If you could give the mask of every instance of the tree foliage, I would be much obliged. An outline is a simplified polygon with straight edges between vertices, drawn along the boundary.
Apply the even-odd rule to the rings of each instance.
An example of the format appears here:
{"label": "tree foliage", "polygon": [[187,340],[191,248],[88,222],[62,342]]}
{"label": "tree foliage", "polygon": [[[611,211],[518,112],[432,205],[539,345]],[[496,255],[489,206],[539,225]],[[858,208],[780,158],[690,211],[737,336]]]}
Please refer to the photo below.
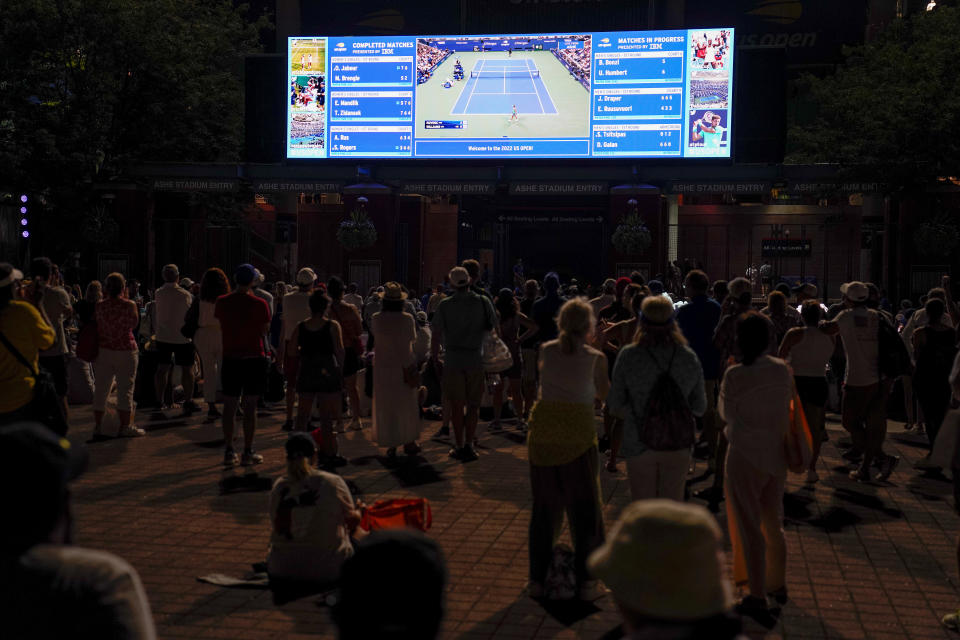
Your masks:
{"label": "tree foliage", "polygon": [[960,137],[955,133],[960,124],[960,67],[950,53],[960,32],[960,9],[942,7],[935,11],[896,21],[871,42],[847,50],[845,60],[832,75],[822,78],[805,75],[798,85],[818,111],[808,123],[793,125],[789,131],[789,163],[838,163],[849,174],[862,179],[885,182],[895,188],[905,188],[930,182],[941,176],[960,176]]}
{"label": "tree foliage", "polygon": [[243,141],[243,103],[242,64],[244,55],[258,51],[260,31],[271,28],[265,16],[251,22],[246,16],[246,8],[225,0],[4,0],[0,20],[0,180],[8,187],[45,195],[50,210],[67,218],[81,219],[90,208],[91,185],[119,176],[130,161],[238,161]]}

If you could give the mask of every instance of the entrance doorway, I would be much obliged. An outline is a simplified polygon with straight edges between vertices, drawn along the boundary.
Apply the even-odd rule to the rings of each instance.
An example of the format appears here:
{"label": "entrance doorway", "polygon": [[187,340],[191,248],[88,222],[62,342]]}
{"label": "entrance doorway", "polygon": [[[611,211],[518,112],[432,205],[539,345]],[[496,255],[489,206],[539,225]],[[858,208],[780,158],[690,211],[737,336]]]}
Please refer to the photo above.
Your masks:
{"label": "entrance doorway", "polygon": [[605,277],[606,258],[605,225],[601,216],[585,216],[578,222],[559,222],[545,221],[527,222],[507,220],[504,224],[504,245],[506,250],[501,256],[498,267],[501,282],[512,282],[512,268],[518,258],[523,258],[525,277],[541,280],[547,272],[556,271],[564,284],[575,278],[582,284],[599,284]]}

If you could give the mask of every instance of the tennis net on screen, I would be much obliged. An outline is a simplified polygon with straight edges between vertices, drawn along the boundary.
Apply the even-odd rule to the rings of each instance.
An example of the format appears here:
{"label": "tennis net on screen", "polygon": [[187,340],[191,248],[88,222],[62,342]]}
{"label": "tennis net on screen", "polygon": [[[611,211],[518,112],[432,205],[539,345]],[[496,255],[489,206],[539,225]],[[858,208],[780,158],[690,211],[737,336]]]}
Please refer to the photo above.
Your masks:
{"label": "tennis net on screen", "polygon": [[540,77],[539,70],[485,70],[481,71],[471,71],[470,78],[494,78],[498,79],[507,78],[536,78]]}

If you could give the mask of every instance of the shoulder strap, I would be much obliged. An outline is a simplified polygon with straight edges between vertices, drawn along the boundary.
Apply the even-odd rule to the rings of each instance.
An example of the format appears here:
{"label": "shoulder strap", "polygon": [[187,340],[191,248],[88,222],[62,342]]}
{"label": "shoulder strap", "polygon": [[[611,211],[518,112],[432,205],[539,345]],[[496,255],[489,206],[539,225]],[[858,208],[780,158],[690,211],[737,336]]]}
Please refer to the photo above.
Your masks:
{"label": "shoulder strap", "polygon": [[0,332],[0,341],[16,359],[21,364],[29,370],[32,376],[36,377],[38,373],[22,354],[21,354],[5,336],[1,330]]}

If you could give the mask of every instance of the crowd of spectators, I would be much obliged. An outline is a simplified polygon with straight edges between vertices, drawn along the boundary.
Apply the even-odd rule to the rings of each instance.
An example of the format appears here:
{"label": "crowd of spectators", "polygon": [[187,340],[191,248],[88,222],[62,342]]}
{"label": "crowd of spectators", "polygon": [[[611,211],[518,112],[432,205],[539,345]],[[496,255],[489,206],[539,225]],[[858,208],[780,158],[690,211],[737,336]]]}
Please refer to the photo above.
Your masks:
{"label": "crowd of spectators", "polygon": [[554,50],[555,55],[570,72],[585,88],[589,89],[590,83],[591,59],[591,45],[589,39],[583,39],[583,48],[571,48]]}
{"label": "crowd of spectators", "polygon": [[443,62],[452,52],[448,49],[441,49],[435,46],[427,44],[424,40],[418,40],[417,45],[417,83],[420,84],[425,82],[432,77],[433,72],[439,64]]}

